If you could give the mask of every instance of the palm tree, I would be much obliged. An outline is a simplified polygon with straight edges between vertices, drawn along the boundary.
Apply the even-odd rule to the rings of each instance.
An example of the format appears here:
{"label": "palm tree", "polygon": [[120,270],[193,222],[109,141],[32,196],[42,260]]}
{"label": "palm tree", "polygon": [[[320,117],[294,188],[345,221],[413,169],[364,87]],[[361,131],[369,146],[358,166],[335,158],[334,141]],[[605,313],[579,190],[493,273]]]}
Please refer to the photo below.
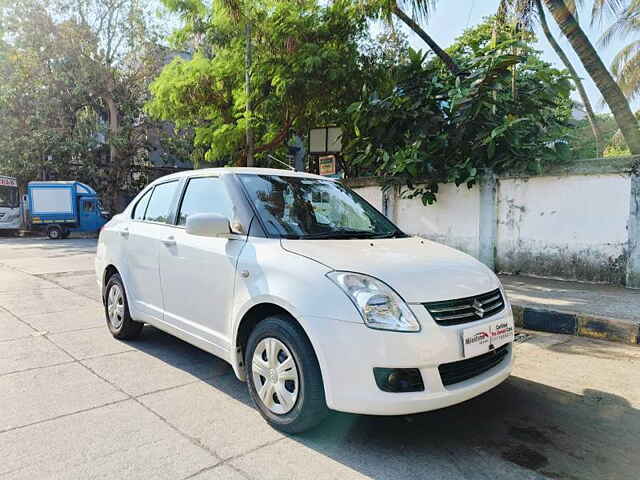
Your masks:
{"label": "palm tree", "polygon": [[546,16],[542,5],[541,0],[534,0],[538,17],[543,31],[547,40],[562,62],[570,74],[575,85],[583,105],[594,136],[596,149],[596,157],[600,157],[602,154],[601,132],[596,117],[582,81],[566,54],[553,36],[546,21]]}
{"label": "palm tree", "polygon": [[431,9],[435,6],[436,0],[410,0],[407,5],[413,10],[413,17],[409,16],[401,7],[396,0],[391,0],[387,2],[389,11],[404,23],[420,37],[432,50],[441,60],[453,75],[458,76],[462,74],[461,70],[454,60],[421,28],[414,18],[420,18],[427,19]]}
{"label": "palm tree", "polygon": [[[392,15],[398,18],[423,40],[440,59],[451,73],[456,76],[460,76],[463,72],[450,55],[441,48],[425,30],[420,27],[418,21],[428,19],[430,12],[435,6],[438,0],[359,0],[365,7],[374,11],[380,16],[389,21]],[[412,14],[405,13],[410,9]]]}
{"label": "palm tree", "polygon": [[587,72],[593,80],[609,107],[617,123],[632,154],[640,154],[640,129],[627,100],[621,89],[605,66],[597,52],[572,13],[563,0],[543,0],[559,27],[564,36],[568,39]]}
{"label": "palm tree", "polygon": [[[601,132],[596,117],[582,81],[569,59],[550,31],[542,4],[541,0],[501,0],[496,16],[496,22],[501,23],[506,22],[508,17],[514,18],[519,28],[524,30],[533,31],[534,27],[534,21],[537,16],[544,34],[550,44],[569,72],[575,85],[581,99],[594,136],[596,147],[596,156],[601,156]],[[571,10],[575,10],[575,5],[573,1],[569,0],[568,5]]]}
{"label": "palm tree", "polygon": [[[632,0],[626,7],[621,9],[618,2],[609,0],[597,0],[594,5],[592,21],[602,20],[606,10],[610,11],[616,18],[613,24],[605,30],[598,42],[602,47],[607,47],[614,38],[626,39],[629,35],[640,34],[640,0]],[[624,95],[631,101],[640,95],[640,39],[635,39],[621,49],[614,58],[611,65],[611,69]]]}

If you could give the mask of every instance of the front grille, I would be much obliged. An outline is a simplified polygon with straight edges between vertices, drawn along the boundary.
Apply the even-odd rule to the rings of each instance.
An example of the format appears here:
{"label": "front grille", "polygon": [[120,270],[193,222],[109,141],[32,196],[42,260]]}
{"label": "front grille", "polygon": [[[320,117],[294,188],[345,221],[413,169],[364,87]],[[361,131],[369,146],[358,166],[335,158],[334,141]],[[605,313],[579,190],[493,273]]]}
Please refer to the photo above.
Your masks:
{"label": "front grille", "polygon": [[479,356],[463,360],[449,363],[441,364],[438,368],[443,385],[446,386],[458,383],[467,380],[483,373],[498,365],[505,357],[508,353],[508,344],[506,344]]}
{"label": "front grille", "polygon": [[456,325],[466,323],[493,316],[503,310],[505,306],[503,298],[499,289],[483,294],[475,296],[452,300],[425,303],[423,304],[437,323],[444,326]]}

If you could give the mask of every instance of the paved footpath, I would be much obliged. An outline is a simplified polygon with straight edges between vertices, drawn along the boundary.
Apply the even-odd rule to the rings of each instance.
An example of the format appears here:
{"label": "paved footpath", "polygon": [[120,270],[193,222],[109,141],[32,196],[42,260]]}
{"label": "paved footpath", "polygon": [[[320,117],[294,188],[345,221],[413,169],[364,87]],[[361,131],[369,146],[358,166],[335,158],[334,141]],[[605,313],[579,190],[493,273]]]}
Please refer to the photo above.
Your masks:
{"label": "paved footpath", "polygon": [[0,479],[238,479],[488,479],[637,479],[640,468],[640,347],[571,336],[534,332],[517,346],[514,376],[493,391],[459,406],[420,415],[397,417],[372,417],[334,413],[319,429],[296,437],[283,436],[266,425],[252,407],[244,384],[236,380],[226,363],[148,326],[138,342],[122,342],[112,339],[106,329],[92,271],[95,240],[0,239]]}

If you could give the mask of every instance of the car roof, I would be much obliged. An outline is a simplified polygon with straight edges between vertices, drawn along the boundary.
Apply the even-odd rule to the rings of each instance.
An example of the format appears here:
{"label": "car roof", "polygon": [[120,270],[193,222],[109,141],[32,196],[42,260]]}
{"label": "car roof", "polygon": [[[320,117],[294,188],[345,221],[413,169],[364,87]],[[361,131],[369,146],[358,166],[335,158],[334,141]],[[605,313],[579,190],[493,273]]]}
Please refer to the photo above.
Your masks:
{"label": "car roof", "polygon": [[240,167],[223,167],[221,168],[211,168],[182,171],[158,178],[152,183],[156,183],[176,178],[206,175],[237,174],[260,175],[269,175],[295,177],[309,178],[327,180],[336,180],[331,178],[304,172],[300,172],[282,169],[266,168]]}

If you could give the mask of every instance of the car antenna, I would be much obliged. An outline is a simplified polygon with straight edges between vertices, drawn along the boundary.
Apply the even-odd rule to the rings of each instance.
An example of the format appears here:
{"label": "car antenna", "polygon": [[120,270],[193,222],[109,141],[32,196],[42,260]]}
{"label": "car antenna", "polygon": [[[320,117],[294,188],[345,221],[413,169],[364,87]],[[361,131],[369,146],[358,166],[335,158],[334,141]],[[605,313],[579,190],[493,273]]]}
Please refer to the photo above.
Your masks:
{"label": "car antenna", "polygon": [[293,171],[295,170],[294,167],[291,166],[285,162],[281,160],[270,154],[267,154],[267,157],[281,164],[286,166],[289,170]]}

